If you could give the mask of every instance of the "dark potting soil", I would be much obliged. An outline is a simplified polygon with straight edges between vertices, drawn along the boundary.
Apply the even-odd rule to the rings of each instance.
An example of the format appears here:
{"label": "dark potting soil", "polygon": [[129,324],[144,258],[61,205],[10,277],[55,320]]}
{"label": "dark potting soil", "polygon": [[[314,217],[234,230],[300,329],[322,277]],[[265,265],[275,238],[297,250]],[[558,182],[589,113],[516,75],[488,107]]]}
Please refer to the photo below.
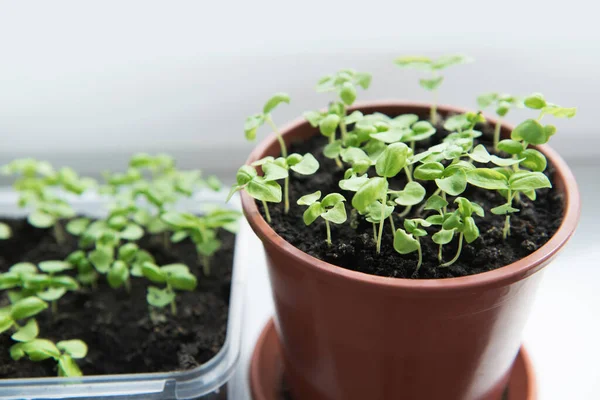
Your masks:
{"label": "dark potting soil", "polygon": [[[197,262],[196,250],[191,242],[185,241],[166,249],[162,244],[162,236],[146,236],[138,242],[139,247],[153,254],[158,264],[185,263],[198,279],[198,288],[193,292],[177,292],[177,315],[172,317],[168,307],[160,311],[157,318],[151,319],[146,299],[147,285],[146,280],[132,277],[130,294],[123,289],[111,289],[101,277],[97,289],[84,288],[79,292],[68,292],[59,301],[57,314],[53,316],[49,308],[36,317],[40,327],[40,337],[57,341],[76,338],[88,343],[88,356],[78,361],[84,375],[163,372],[192,369],[209,360],[221,349],[225,340],[233,259],[234,235],[221,231],[222,249],[211,259],[211,277],[204,277],[201,264]],[[5,272],[13,264],[23,261],[35,263],[46,260],[62,260],[77,247],[76,239],[70,236],[66,244],[58,246],[50,231],[33,228],[24,220],[5,220],[13,229],[13,238],[0,242],[0,272]],[[57,375],[54,361],[32,362],[24,358],[16,362],[10,358],[8,349],[13,343],[8,335],[0,335],[0,378],[50,377]],[[0,298],[0,307],[8,305],[8,299],[3,294]]]}
{"label": "dark potting soil", "polygon": [[[426,228],[429,236],[421,238],[423,264],[416,274],[417,252],[406,255],[398,254],[393,247],[393,236],[389,221],[385,223],[380,255],[376,253],[376,244],[373,238],[373,226],[359,216],[356,230],[351,225],[351,200],[354,193],[341,190],[338,185],[348,165],[341,169],[337,167],[334,161],[323,156],[323,149],[327,142],[326,138],[318,134],[306,141],[292,144],[289,152],[304,154],[310,152],[319,160],[321,166],[315,175],[304,176],[291,172],[290,185],[290,212],[284,215],[283,204],[268,203],[274,230],[287,241],[304,252],[329,263],[348,269],[386,277],[431,279],[458,277],[490,271],[512,263],[532,253],[548,241],[559,227],[563,216],[563,195],[554,188],[538,190],[535,203],[521,195],[521,204],[515,206],[521,211],[511,216],[511,235],[505,240],[501,237],[505,217],[492,214],[489,210],[506,202],[499,193],[468,185],[462,196],[481,205],[486,211],[484,218],[474,216],[481,236],[470,244],[464,243],[459,260],[449,267],[441,268],[438,261],[438,247],[430,238],[436,231],[436,227]],[[298,197],[321,190],[322,197],[334,191],[345,195],[348,221],[340,225],[331,224],[332,246],[325,243],[326,231],[324,220],[319,219],[308,227],[304,225],[302,217],[306,207],[296,205]],[[415,149],[417,153],[439,143],[449,133],[439,126],[436,134],[428,140],[417,144],[424,147]],[[484,144],[492,155],[491,137],[493,128],[487,125],[476,127],[484,133],[474,144]],[[444,246],[443,260],[448,261],[456,254],[458,242],[456,234],[453,242]],[[389,181],[391,189],[400,190],[406,183],[406,175],[400,174]],[[431,212],[417,213],[419,207],[415,206],[405,218],[426,218]],[[437,189],[434,181],[418,181],[426,188],[428,197]],[[549,162],[545,173],[554,185],[554,168]],[[394,220],[396,228],[403,227],[403,220],[395,212]],[[449,209],[454,210],[453,197],[448,196]],[[264,215],[262,204],[257,203],[259,208]],[[397,212],[403,208],[398,205]],[[500,156],[509,157],[508,153]]]}

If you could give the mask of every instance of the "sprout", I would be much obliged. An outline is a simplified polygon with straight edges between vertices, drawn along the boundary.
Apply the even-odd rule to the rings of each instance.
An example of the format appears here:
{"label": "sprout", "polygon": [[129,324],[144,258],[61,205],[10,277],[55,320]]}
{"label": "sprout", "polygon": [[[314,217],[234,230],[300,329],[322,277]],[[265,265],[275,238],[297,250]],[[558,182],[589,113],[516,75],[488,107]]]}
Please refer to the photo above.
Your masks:
{"label": "sprout", "polygon": [[463,197],[456,197],[455,202],[458,206],[457,210],[451,213],[445,214],[442,222],[437,218],[429,218],[425,220],[433,225],[441,225],[442,229],[432,236],[432,240],[437,244],[441,246],[450,242],[456,232],[459,234],[457,251],[455,256],[449,261],[440,265],[440,267],[447,267],[455,263],[459,259],[463,244],[463,238],[467,243],[471,243],[481,235],[472,215],[474,213],[480,217],[484,217],[484,211],[482,207],[475,203]]}
{"label": "sprout", "polygon": [[[276,93],[265,103],[262,113],[254,114],[246,119],[244,130],[245,131],[246,139],[253,140],[256,138],[256,130],[266,122],[272,128],[280,145],[280,150],[282,158],[287,158],[287,148],[282,136],[277,127],[272,120],[271,113],[279,104],[284,103],[290,104],[290,98],[288,94],[284,93]],[[289,181],[289,177],[285,177],[284,188],[285,186],[285,193],[288,193]],[[284,205],[284,210],[287,215],[289,209],[289,202],[286,195],[286,202]]]}
{"label": "sprout", "polygon": [[73,291],[80,288],[76,280],[67,275],[59,275],[59,273],[72,269],[74,267],[70,263],[61,261],[44,261],[39,263],[37,268],[34,264],[24,262],[16,264],[10,267],[9,271],[0,275],[0,289],[12,289],[19,288],[21,291],[9,291],[9,297],[13,303],[17,302],[27,297],[36,296],[45,301],[52,303],[52,311],[55,315],[57,311],[57,301],[68,291]]}
{"label": "sprout", "polygon": [[35,337],[28,341],[22,341],[10,347],[10,355],[13,360],[17,361],[26,356],[32,361],[37,362],[46,360],[52,358],[57,362],[58,377],[75,377],[82,376],[82,372],[74,360],[84,358],[87,354],[88,348],[84,341],[77,339],[61,341],[55,343],[47,339],[41,339]]}
{"label": "sprout", "polygon": [[343,195],[336,193],[327,194],[320,202],[321,194],[320,190],[313,193],[302,196],[297,202],[298,205],[308,206],[302,217],[306,226],[311,225],[319,216],[325,220],[327,235],[326,242],[329,247],[332,243],[331,238],[330,222],[336,224],[343,224],[347,219],[346,209],[344,205],[345,199]]}
{"label": "sprout", "polygon": [[267,222],[271,223],[271,219],[267,203],[268,202],[280,203],[282,199],[282,193],[281,186],[275,181],[283,178],[281,177],[288,172],[283,168],[271,168],[263,169],[264,175],[259,177],[254,167],[243,165],[238,171],[236,177],[236,183],[232,188],[227,199],[228,202],[236,191],[244,190],[253,198],[262,202],[266,217]]}
{"label": "sprout", "polygon": [[260,166],[265,174],[265,176],[269,176],[271,180],[286,179],[284,187],[284,192],[283,196],[284,200],[285,210],[289,210],[289,186],[287,183],[290,169],[302,175],[312,175],[319,169],[319,163],[313,155],[309,153],[303,156],[297,153],[293,153],[286,157],[280,157],[276,159],[269,156],[250,164],[255,167]]}
{"label": "sprout", "polygon": [[161,308],[170,305],[172,315],[177,315],[176,298],[176,290],[189,291],[194,291],[197,285],[197,280],[195,276],[189,272],[189,268],[183,264],[171,264],[160,267],[150,262],[145,262],[142,267],[143,276],[152,282],[166,285],[164,289],[153,286],[148,286],[147,299],[148,304],[154,307]]}
{"label": "sprout", "polygon": [[235,234],[237,230],[237,222],[240,216],[240,212],[221,208],[214,208],[202,216],[197,216],[189,213],[171,212],[164,213],[162,217],[164,222],[172,228],[174,232],[171,238],[172,242],[179,242],[189,237],[195,245],[198,255],[198,262],[203,265],[203,272],[205,276],[210,276],[210,259],[214,253],[220,249],[221,243],[217,236],[217,229],[224,229]]}
{"label": "sprout", "polygon": [[394,249],[401,254],[408,254],[417,251],[418,255],[418,261],[415,272],[417,273],[422,264],[422,252],[419,238],[427,235],[427,232],[418,226],[427,227],[431,226],[431,224],[425,220],[417,218],[418,219],[406,219],[404,222],[404,229],[399,229],[395,232],[394,239]]}
{"label": "sprout", "polygon": [[437,125],[437,90],[443,81],[443,77],[440,73],[440,71],[454,65],[464,64],[472,61],[472,58],[462,55],[447,55],[434,60],[428,57],[420,56],[407,56],[396,58],[395,61],[396,65],[403,68],[412,68],[429,72],[432,77],[419,80],[420,86],[425,89],[434,93],[434,98],[430,112],[430,120],[433,125]]}
{"label": "sprout", "polygon": [[14,188],[19,194],[19,206],[24,207],[29,206],[33,207],[33,211],[28,215],[28,222],[38,228],[53,228],[54,237],[59,244],[64,242],[66,237],[60,220],[73,217],[75,212],[67,201],[59,196],[60,191],[79,196],[91,187],[95,186],[95,182],[89,178],[81,178],[72,168],[64,167],[57,171],[47,162],[30,159],[17,159],[2,167],[1,171],[6,175],[19,175],[14,184]]}
{"label": "sprout", "polygon": [[498,215],[505,215],[505,222],[503,230],[503,237],[506,238],[510,233],[510,214],[520,211],[512,206],[514,196],[518,193],[528,193],[543,188],[550,188],[551,184],[549,180],[543,173],[539,172],[522,171],[511,173],[504,170],[498,170],[486,168],[478,168],[469,172],[467,178],[469,183],[475,186],[490,190],[498,190],[503,192],[506,199],[506,203],[491,210],[492,213]]}
{"label": "sprout", "polygon": [[492,93],[488,93],[478,97],[477,100],[478,105],[483,109],[487,108],[491,106],[495,107],[495,111],[499,118],[496,123],[494,131],[493,142],[495,150],[498,150],[498,145],[500,138],[500,133],[502,120],[500,119],[503,117],[509,112],[511,108],[523,108],[523,101],[517,97],[506,94]]}
{"label": "sprout", "polygon": [[0,222],[0,240],[3,240],[10,239],[12,235],[12,230],[11,230],[9,225],[4,223],[5,222]]}
{"label": "sprout", "polygon": [[[18,321],[31,318],[48,308],[48,304],[40,298],[33,296],[28,296],[17,301],[8,307],[0,308],[0,334],[11,329],[14,331],[13,338],[15,340],[32,338],[37,336],[37,322],[33,319],[27,321],[25,325],[20,325]],[[33,332],[36,334],[32,336]]]}
{"label": "sprout", "polygon": [[[370,86],[371,80],[371,74],[358,72],[352,69],[343,69],[332,75],[328,75],[321,78],[318,82],[316,88],[317,92],[337,92],[339,99],[331,103],[327,112],[311,111],[304,113],[305,117],[313,127],[318,127],[322,135],[329,137],[329,145],[323,150],[326,157],[334,159],[339,168],[343,167],[339,158],[339,153],[343,144],[348,144],[349,139],[350,141],[347,125],[360,121],[363,117],[361,112],[356,111],[347,116],[347,107],[353,104],[357,96],[356,87],[359,86],[366,90]],[[339,127],[341,134],[341,142],[336,140],[336,131]]]}

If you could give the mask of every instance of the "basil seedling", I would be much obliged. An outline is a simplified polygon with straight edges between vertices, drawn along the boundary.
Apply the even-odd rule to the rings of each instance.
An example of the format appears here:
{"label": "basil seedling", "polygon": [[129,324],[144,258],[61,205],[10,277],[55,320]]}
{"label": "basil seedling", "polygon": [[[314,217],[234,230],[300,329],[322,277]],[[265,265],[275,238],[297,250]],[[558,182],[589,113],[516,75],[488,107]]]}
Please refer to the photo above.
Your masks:
{"label": "basil seedling", "polygon": [[298,199],[297,204],[300,205],[308,206],[302,217],[306,226],[311,225],[317,218],[321,217],[325,222],[327,235],[326,238],[326,242],[329,247],[332,243],[331,236],[330,222],[336,224],[341,224],[348,220],[344,203],[345,199],[343,195],[336,193],[327,194],[320,202],[322,192],[318,191],[311,194],[305,195]]}
{"label": "basil seedling", "polygon": [[236,183],[232,188],[227,199],[228,202],[237,191],[244,190],[253,198],[262,202],[268,224],[271,223],[271,219],[267,203],[268,202],[280,203],[282,199],[282,191],[281,186],[275,181],[285,177],[288,172],[283,168],[268,168],[264,171],[264,176],[258,176],[256,169],[250,166],[244,165],[238,171],[236,175]]}
{"label": "basil seedling", "polygon": [[419,79],[420,86],[424,89],[433,92],[434,98],[430,111],[430,120],[433,125],[437,125],[437,90],[441,84],[444,78],[439,72],[451,66],[472,62],[472,58],[462,55],[446,55],[436,59],[432,59],[428,57],[420,56],[405,56],[396,58],[395,62],[399,67],[416,69],[428,72],[432,75],[428,78]]}
{"label": "basil seedling", "polygon": [[176,296],[176,290],[185,291],[194,291],[197,285],[197,278],[189,272],[189,268],[183,264],[171,264],[160,267],[150,262],[145,262],[142,267],[143,276],[154,283],[165,284],[165,288],[161,289],[154,286],[148,286],[147,299],[148,304],[154,307],[161,308],[170,305],[172,315],[177,315]]}
{"label": "basil seedling", "polygon": [[29,341],[18,343],[10,347],[10,355],[13,360],[17,361],[26,356],[32,361],[37,362],[43,361],[52,358],[57,364],[58,377],[75,377],[82,376],[82,372],[74,359],[79,359],[83,358],[87,355],[88,349],[86,343],[78,339],[66,340],[55,343],[47,339],[35,338]]}
{"label": "basil seedling", "polygon": [[419,238],[427,235],[426,231],[419,226],[428,227],[432,225],[425,220],[416,218],[418,219],[404,219],[404,229],[397,229],[394,238],[394,249],[401,254],[408,254],[417,251],[418,255],[418,261],[415,272],[417,273],[422,264],[422,252]]}
{"label": "basil seedling", "polygon": [[490,93],[477,96],[477,104],[483,109],[490,107],[494,107],[497,115],[499,117],[495,125],[493,140],[494,148],[498,151],[498,144],[500,140],[500,135],[502,119],[513,108],[523,108],[523,101],[517,97],[508,94]]}
{"label": "basil seedling", "polygon": [[0,222],[0,240],[6,240],[12,237],[12,231],[9,225],[5,223]]}

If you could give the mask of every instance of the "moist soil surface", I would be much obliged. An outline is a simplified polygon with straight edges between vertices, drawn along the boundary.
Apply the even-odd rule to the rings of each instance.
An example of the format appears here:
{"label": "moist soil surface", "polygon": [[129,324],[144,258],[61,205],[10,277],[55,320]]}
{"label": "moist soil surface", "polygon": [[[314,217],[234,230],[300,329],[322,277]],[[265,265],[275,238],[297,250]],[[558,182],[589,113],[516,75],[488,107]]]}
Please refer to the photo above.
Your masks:
{"label": "moist soil surface", "polygon": [[[76,338],[88,343],[89,351],[85,358],[77,361],[84,375],[165,372],[192,369],[209,360],[221,349],[225,340],[233,259],[234,235],[221,231],[222,248],[211,259],[211,277],[204,277],[193,243],[186,241],[173,245],[168,249],[163,246],[162,236],[146,235],[137,242],[140,248],[148,251],[155,257],[157,264],[184,263],[198,279],[198,288],[192,292],[177,292],[177,316],[171,316],[169,307],[153,312],[155,317],[151,318],[146,299],[148,280],[132,277],[130,294],[123,289],[111,289],[101,276],[95,291],[85,287],[79,292],[68,292],[58,301],[58,313],[53,316],[49,308],[36,317],[40,327],[40,337],[57,341]],[[0,272],[5,272],[13,264],[24,261],[35,263],[46,260],[62,260],[78,247],[76,239],[70,236],[65,244],[58,246],[50,230],[35,229],[24,220],[3,220],[13,229],[13,238],[0,242]],[[0,335],[0,379],[57,376],[54,361],[32,362],[24,358],[16,362],[10,358],[8,349],[13,343],[9,335]],[[0,308],[10,303],[3,292],[0,296]]]}
{"label": "moist soil surface", "polygon": [[[320,169],[312,176],[302,176],[291,171],[290,186],[290,210],[288,214],[284,213],[283,204],[268,203],[273,229],[288,242],[304,252],[329,263],[348,269],[386,277],[432,279],[458,277],[490,271],[512,263],[532,253],[548,241],[559,227],[563,217],[564,197],[556,188],[537,190],[537,200],[533,202],[521,195],[521,204],[512,204],[521,211],[511,216],[511,234],[505,241],[502,236],[504,216],[494,215],[488,210],[507,202],[497,191],[491,191],[468,185],[466,191],[461,195],[485,208],[485,217],[481,218],[474,215],[481,236],[470,244],[464,243],[460,258],[449,267],[439,267],[438,256],[438,246],[431,239],[431,235],[438,230],[434,227],[426,228],[428,236],[420,238],[423,255],[423,264],[416,273],[417,252],[402,256],[393,249],[393,236],[390,224],[386,220],[380,254],[376,254],[376,244],[373,238],[373,226],[358,215],[358,227],[351,227],[351,200],[354,193],[341,190],[338,185],[349,165],[340,170],[334,161],[323,156],[323,149],[328,139],[318,134],[303,142],[292,143],[290,153],[312,153],[320,163]],[[321,190],[322,196],[335,192],[345,195],[348,221],[340,225],[331,224],[332,246],[325,243],[326,229],[324,221],[320,218],[308,227],[304,225],[302,215],[307,207],[296,205],[298,197]],[[415,154],[441,142],[448,132],[438,125],[436,134],[427,140],[417,143]],[[483,143],[491,154],[495,154],[491,141],[493,128],[487,125],[476,127],[484,134],[475,140],[475,145]],[[457,251],[458,239],[456,234],[454,240],[443,247],[443,262],[453,258]],[[405,174],[400,174],[389,180],[390,189],[401,190],[406,184]],[[414,206],[406,218],[427,218],[433,211],[418,213],[419,206]],[[427,190],[427,199],[437,188],[433,181],[419,181]],[[397,206],[394,218],[396,228],[403,228],[403,219],[397,215],[404,207]],[[554,168],[549,161],[545,173],[554,185]],[[449,210],[455,210],[454,197],[448,196]],[[256,202],[264,217],[264,210],[261,203]],[[509,154],[499,153],[501,157],[510,158]],[[474,163],[480,168],[484,164]]]}

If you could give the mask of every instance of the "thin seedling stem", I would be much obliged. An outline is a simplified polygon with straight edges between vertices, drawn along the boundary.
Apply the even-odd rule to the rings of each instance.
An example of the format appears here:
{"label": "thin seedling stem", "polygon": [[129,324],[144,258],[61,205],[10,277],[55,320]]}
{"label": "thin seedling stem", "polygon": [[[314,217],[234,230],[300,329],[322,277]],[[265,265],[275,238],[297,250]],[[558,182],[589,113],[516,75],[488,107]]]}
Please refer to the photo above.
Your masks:
{"label": "thin seedling stem", "polygon": [[268,223],[271,223],[271,219],[268,207],[267,202],[263,200],[262,203],[265,211],[265,215]]}
{"label": "thin seedling stem", "polygon": [[332,243],[331,238],[331,234],[330,225],[328,220],[325,220],[327,235],[327,237],[326,242],[328,246],[331,246]]}
{"label": "thin seedling stem", "polygon": [[378,255],[380,252],[381,244],[383,232],[383,228],[385,219],[384,220],[383,216],[385,212],[386,200],[385,196],[384,196],[381,201],[382,201],[381,212],[381,216],[379,226],[379,230],[376,250]]}
{"label": "thin seedling stem", "polygon": [[440,267],[447,267],[451,265],[457,261],[459,257],[462,250],[463,238],[464,234],[461,232],[459,236],[459,240],[457,252],[453,259],[449,261],[446,263],[440,265]]}

